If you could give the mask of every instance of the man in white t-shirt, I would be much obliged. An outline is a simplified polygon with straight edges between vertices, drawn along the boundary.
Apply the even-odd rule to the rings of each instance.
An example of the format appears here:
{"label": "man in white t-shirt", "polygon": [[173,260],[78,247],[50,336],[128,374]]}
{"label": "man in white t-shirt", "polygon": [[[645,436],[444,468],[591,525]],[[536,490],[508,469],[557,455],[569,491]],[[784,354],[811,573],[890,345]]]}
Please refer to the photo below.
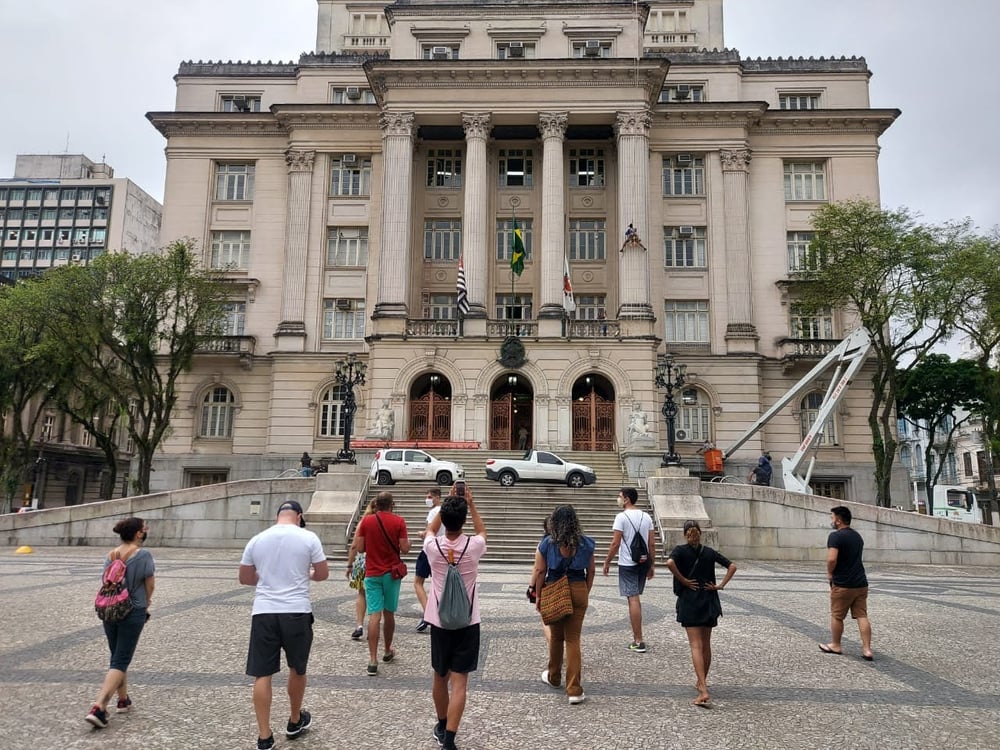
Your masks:
{"label": "man in white t-shirt", "polygon": [[239,570],[239,583],[256,587],[253,605],[246,673],[254,677],[253,702],[258,728],[257,750],[270,750],[274,745],[274,737],[270,729],[271,689],[272,675],[280,670],[280,657],[283,649],[290,671],[287,689],[290,702],[290,716],[286,730],[286,737],[295,738],[310,727],[312,715],[302,707],[306,683],[306,668],[311,648],[313,616],[309,593],[310,582],[328,579],[328,565],[319,538],[312,532],[306,530],[302,507],[298,502],[290,500],[280,504],[275,525],[251,538],[245,548]]}
{"label": "man in white t-shirt", "polygon": [[[425,610],[427,603],[427,596],[424,586],[426,578],[431,577],[431,570],[426,553],[422,548],[415,563],[414,588],[420,606],[421,614]],[[428,529],[440,511],[442,500],[440,487],[436,486],[428,490],[425,501],[429,510],[426,521]],[[429,624],[422,616],[416,627],[416,632],[423,632],[428,628]],[[437,536],[443,536],[445,532],[443,525],[438,532]],[[425,530],[424,537],[429,532]]]}
{"label": "man in white t-shirt", "polygon": [[[640,596],[644,592],[645,582],[654,577],[655,547],[654,523],[649,515],[635,507],[638,497],[636,488],[626,487],[619,492],[617,503],[623,510],[617,514],[613,526],[613,537],[603,567],[603,575],[608,576],[612,558],[618,553],[619,594],[627,598],[633,641],[627,646],[630,651],[643,653],[647,650],[642,631],[642,617]],[[631,557],[631,543],[635,534],[641,534],[647,540],[648,564],[640,565]]]}

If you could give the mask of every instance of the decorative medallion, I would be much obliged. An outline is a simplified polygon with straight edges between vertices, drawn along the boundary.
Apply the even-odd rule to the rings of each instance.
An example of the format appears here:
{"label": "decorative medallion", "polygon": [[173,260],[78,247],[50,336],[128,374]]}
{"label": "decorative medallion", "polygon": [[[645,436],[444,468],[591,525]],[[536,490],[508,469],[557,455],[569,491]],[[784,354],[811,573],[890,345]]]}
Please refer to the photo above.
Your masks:
{"label": "decorative medallion", "polygon": [[509,200],[509,204],[512,208],[516,208],[521,205],[521,201],[520,197],[516,196],[512,196]]}
{"label": "decorative medallion", "polygon": [[506,367],[513,368],[521,368],[526,362],[525,347],[518,337],[510,336],[505,339],[500,348],[498,361]]}
{"label": "decorative medallion", "polygon": [[587,270],[582,273],[581,276],[582,280],[587,283],[593,282],[594,278],[594,272]]}
{"label": "decorative medallion", "polygon": [[582,205],[587,208],[593,207],[594,200],[592,196],[586,195],[581,200]]}
{"label": "decorative medallion", "polygon": [[443,208],[448,206],[450,202],[449,198],[445,196],[440,196],[437,201],[438,205]]}
{"label": "decorative medallion", "polygon": [[443,270],[437,270],[434,277],[436,281],[440,282],[444,282],[447,277],[447,273]]}

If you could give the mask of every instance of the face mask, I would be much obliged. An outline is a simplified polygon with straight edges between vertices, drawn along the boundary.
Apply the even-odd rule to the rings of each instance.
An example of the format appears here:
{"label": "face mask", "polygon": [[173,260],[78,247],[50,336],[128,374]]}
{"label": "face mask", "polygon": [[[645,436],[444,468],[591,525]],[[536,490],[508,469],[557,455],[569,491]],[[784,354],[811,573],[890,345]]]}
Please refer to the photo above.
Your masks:
{"label": "face mask", "polygon": [[430,497],[426,497],[425,500],[426,506],[431,509],[434,505],[434,499]]}
{"label": "face mask", "polygon": [[616,500],[618,508],[624,508],[625,502],[623,497],[622,496],[618,496]]}

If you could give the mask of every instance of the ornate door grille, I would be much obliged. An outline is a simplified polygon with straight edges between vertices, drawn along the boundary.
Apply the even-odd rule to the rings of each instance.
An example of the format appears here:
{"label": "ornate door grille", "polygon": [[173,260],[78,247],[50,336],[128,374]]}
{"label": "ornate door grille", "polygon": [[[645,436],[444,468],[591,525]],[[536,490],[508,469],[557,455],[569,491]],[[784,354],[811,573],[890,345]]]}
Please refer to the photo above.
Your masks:
{"label": "ornate door grille", "polygon": [[572,402],[572,442],[573,450],[588,451],[614,451],[614,402],[605,399],[592,391],[584,400]]}

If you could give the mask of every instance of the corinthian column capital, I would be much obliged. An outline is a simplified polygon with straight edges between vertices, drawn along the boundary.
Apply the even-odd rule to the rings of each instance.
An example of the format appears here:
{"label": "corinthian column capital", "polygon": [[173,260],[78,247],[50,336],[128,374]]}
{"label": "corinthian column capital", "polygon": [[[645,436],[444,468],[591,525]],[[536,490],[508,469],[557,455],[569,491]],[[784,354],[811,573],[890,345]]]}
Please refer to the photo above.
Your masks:
{"label": "corinthian column capital", "polygon": [[462,113],[462,122],[465,135],[467,139],[488,139],[491,128],[491,113]]}
{"label": "corinthian column capital", "polygon": [[415,118],[414,112],[384,112],[380,118],[380,127],[382,128],[384,136],[404,136],[410,138],[414,136]]}
{"label": "corinthian column capital", "polygon": [[624,112],[618,112],[615,127],[615,132],[618,137],[627,136],[648,136],[652,120],[651,115],[648,109]]}
{"label": "corinthian column capital", "polygon": [[300,172],[312,172],[315,160],[316,152],[312,150],[289,149],[284,152],[289,173]]}
{"label": "corinthian column capital", "polygon": [[723,149],[719,152],[723,171],[735,171],[748,172],[750,163],[752,156],[749,149]]}
{"label": "corinthian column capital", "polygon": [[560,139],[564,139],[567,126],[568,118],[568,112],[543,112],[539,114],[539,123],[541,132],[543,139],[555,138]]}

